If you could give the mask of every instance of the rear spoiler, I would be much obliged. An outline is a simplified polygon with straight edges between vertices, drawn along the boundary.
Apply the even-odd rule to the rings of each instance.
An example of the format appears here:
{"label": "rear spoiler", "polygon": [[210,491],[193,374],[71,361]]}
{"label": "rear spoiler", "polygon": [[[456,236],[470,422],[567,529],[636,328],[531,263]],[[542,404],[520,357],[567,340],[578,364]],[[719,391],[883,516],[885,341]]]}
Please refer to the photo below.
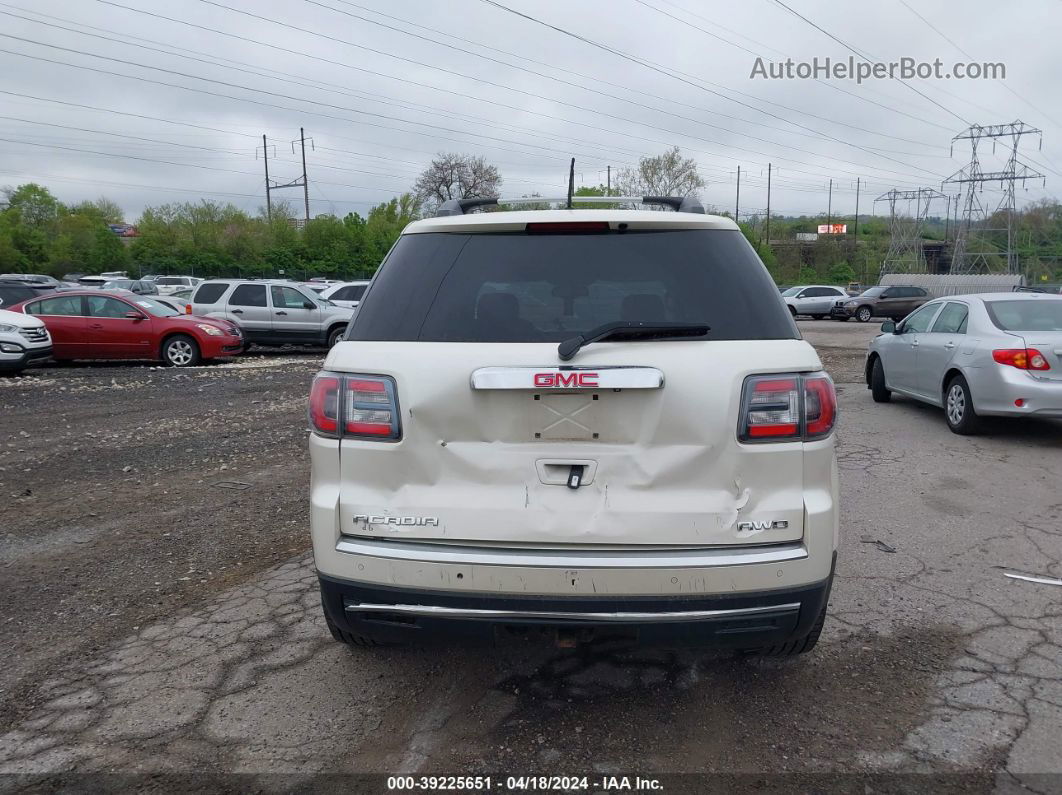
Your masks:
{"label": "rear spoiler", "polygon": [[462,199],[451,199],[443,202],[435,214],[437,217],[463,215],[477,208],[497,206],[501,204],[569,203],[591,204],[610,203],[664,205],[678,212],[683,212],[705,214],[705,208],[695,196],[677,197],[651,196],[636,197],[622,196],[586,197],[563,197],[559,198],[531,197],[510,198],[504,199],[483,197]]}

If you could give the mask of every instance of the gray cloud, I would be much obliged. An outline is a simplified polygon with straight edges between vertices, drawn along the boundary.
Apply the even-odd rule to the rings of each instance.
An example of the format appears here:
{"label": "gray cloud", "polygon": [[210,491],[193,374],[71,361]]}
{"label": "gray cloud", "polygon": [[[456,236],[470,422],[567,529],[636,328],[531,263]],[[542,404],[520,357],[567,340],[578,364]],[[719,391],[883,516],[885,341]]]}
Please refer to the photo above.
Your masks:
{"label": "gray cloud", "polygon": [[[1019,195],[1023,201],[1050,195],[1062,161],[1061,113],[1053,101],[1062,10],[1054,0],[1037,0],[1008,15],[986,2],[916,6],[923,17],[976,60],[1005,62],[1008,80],[910,80],[928,99],[896,81],[855,82],[749,79],[755,58],[848,58],[848,50],[770,0],[736,4],[687,0],[499,1],[507,6],[644,61],[640,64],[477,0],[438,3],[368,0],[114,0],[16,0],[0,3],[0,154],[0,185],[39,180],[68,202],[105,194],[120,202],[132,219],[147,205],[206,197],[227,200],[252,211],[264,203],[260,135],[269,136],[272,176],[285,181],[300,173],[290,142],[304,126],[316,149],[308,153],[313,213],[360,211],[407,188],[435,151],[480,153],[502,169],[506,194],[562,193],[569,156],[577,157],[577,180],[591,185],[605,180],[606,167],[620,168],[674,144],[697,159],[707,184],[704,199],[726,210],[734,205],[734,170],[742,165],[742,212],[761,210],[766,204],[766,163],[774,163],[772,210],[787,213],[826,211],[826,181],[834,179],[834,213],[852,213],[856,177],[866,182],[860,208],[890,187],[934,186],[967,161],[967,146],[949,156],[950,138],[968,123],[992,124],[1021,119],[1044,130],[1043,152],[1030,141],[1027,162],[1048,175],[1047,190],[1031,183]],[[851,46],[878,60],[966,61],[966,56],[897,0],[860,8],[860,14],[839,13],[836,4],[817,0],[792,7]],[[986,168],[1002,161],[987,152]]]}

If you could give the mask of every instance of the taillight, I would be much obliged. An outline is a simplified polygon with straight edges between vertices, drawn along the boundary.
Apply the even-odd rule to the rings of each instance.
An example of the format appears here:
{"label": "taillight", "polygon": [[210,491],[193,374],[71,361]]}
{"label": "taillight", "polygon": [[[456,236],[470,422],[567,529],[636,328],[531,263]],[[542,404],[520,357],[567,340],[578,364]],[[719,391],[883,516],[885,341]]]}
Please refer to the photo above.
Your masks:
{"label": "taillight", "polygon": [[338,436],[339,408],[339,390],[340,380],[337,376],[323,375],[317,375],[314,380],[311,389],[308,411],[309,420],[312,428],[321,435],[330,436]]}
{"label": "taillight", "polygon": [[1050,370],[1050,365],[1041,352],[1034,348],[1024,348],[1020,349],[1002,349],[993,351],[993,359],[998,363],[1014,367],[1018,369],[1042,371]]}
{"label": "taillight", "polygon": [[395,382],[391,377],[366,375],[345,375],[333,373],[321,373],[314,379],[309,402],[309,418],[313,430],[322,436],[384,440],[397,440],[401,436]]}
{"label": "taillight", "polygon": [[836,396],[832,381],[826,373],[752,376],[746,379],[743,390],[739,439],[745,442],[767,442],[801,440],[807,441],[824,438],[832,432],[837,416]]}
{"label": "taillight", "polygon": [[836,394],[832,380],[827,374],[803,376],[804,388],[804,413],[805,427],[804,436],[805,440],[812,440],[826,437],[831,433],[836,422],[837,412]]}

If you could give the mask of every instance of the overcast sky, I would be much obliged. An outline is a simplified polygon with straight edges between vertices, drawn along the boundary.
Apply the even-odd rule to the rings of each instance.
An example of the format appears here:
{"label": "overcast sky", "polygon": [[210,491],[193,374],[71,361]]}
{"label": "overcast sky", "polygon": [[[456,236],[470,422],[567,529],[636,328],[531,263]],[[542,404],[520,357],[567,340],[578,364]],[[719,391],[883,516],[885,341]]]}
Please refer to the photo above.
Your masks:
{"label": "overcast sky", "polygon": [[[1018,188],[1019,204],[1058,193],[1062,178],[1062,115],[1057,84],[1062,74],[1062,4],[1057,0],[1020,0],[1016,3],[884,1],[854,5],[818,0],[784,0],[806,22],[773,0],[496,0],[114,0],[13,0],[0,6],[0,186],[40,181],[67,203],[105,195],[119,202],[133,222],[145,206],[204,198],[231,202],[251,212],[265,204],[261,135],[268,135],[271,177],[287,182],[302,173],[291,143],[306,128],[311,214],[359,212],[408,189],[436,151],[478,153],[501,169],[504,195],[563,194],[569,157],[576,156],[576,184],[603,184],[609,164],[615,171],[675,144],[696,161],[707,184],[701,196],[721,210],[734,207],[736,168],[742,166],[741,214],[764,210],[768,161],[774,164],[771,212],[787,214],[826,212],[828,179],[834,178],[833,214],[854,212],[856,177],[863,179],[862,212],[888,188],[934,187],[969,161],[969,146],[950,139],[969,125],[1022,121],[1044,132],[1022,141],[1023,162],[1048,177]],[[880,62],[909,57],[922,60],[1003,62],[1007,80],[820,81],[750,79],[755,60],[849,59],[845,44]],[[983,145],[983,170],[1000,169],[1004,158]],[[301,188],[283,194],[301,209]]]}

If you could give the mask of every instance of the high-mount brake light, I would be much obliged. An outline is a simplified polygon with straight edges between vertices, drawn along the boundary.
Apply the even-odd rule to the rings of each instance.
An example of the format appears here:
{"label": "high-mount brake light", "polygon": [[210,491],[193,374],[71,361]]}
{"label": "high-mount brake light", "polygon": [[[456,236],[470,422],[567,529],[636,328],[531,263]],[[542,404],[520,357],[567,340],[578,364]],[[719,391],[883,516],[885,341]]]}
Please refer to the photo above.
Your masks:
{"label": "high-mount brake light", "polygon": [[993,351],[993,359],[998,363],[1024,370],[1045,371],[1051,369],[1049,363],[1040,351],[1034,348],[1024,348],[1022,349],[999,349]]}
{"label": "high-mount brake light", "polygon": [[529,233],[571,233],[604,232],[610,231],[610,224],[606,221],[573,221],[569,222],[531,222],[526,224],[525,231]]}
{"label": "high-mount brake light", "polygon": [[321,436],[370,439],[384,441],[399,439],[401,434],[395,383],[389,376],[361,375],[346,375],[335,373],[321,373],[314,379],[309,406],[309,415],[312,428]]}
{"label": "high-mount brake light", "polygon": [[837,416],[836,396],[832,381],[826,373],[778,374],[751,376],[746,379],[743,390],[738,436],[741,441],[752,443],[794,441],[799,440],[810,441],[827,437],[832,432]]}

